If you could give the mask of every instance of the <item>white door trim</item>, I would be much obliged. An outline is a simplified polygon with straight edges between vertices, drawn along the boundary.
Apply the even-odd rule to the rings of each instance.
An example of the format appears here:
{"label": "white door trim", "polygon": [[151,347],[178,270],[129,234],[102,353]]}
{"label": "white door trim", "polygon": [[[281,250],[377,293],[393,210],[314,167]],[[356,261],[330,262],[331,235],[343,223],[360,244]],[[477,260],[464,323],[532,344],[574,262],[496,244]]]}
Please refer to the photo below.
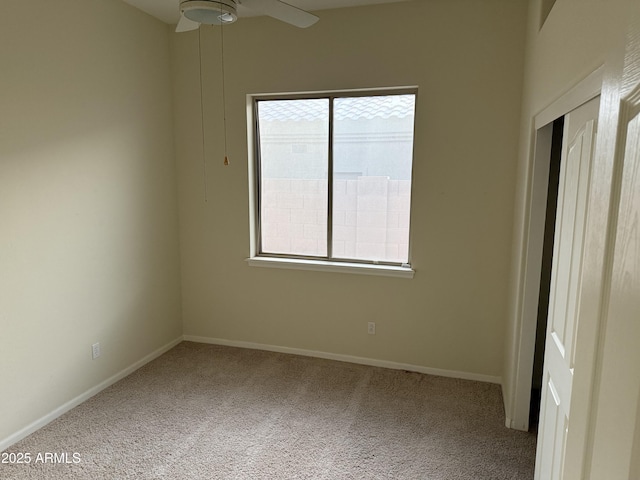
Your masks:
{"label": "white door trim", "polygon": [[520,253],[522,265],[517,291],[517,308],[516,328],[519,333],[515,339],[514,357],[515,367],[513,371],[510,407],[507,411],[507,427],[528,431],[536,330],[545,219],[552,129],[551,125],[554,120],[565,115],[586,102],[601,94],[605,68],[601,66],[540,112],[533,118],[532,127],[533,148],[528,165],[529,177],[527,183],[523,242]]}
{"label": "white door trim", "polygon": [[601,94],[604,75],[604,65],[598,68],[572,88],[540,112],[534,118],[534,128],[538,130],[558,118],[567,114],[583,104]]}

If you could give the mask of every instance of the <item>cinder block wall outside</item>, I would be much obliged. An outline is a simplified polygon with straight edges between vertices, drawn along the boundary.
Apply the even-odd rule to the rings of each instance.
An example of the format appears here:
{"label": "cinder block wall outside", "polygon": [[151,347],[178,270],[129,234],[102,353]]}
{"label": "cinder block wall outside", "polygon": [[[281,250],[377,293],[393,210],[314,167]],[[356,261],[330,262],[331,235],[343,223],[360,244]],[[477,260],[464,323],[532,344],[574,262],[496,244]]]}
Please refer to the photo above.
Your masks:
{"label": "cinder block wall outside", "polygon": [[[361,176],[354,179],[338,179],[334,181],[333,226],[333,256],[341,258],[384,260],[395,262],[406,262],[408,254],[411,180],[393,180],[388,177],[371,177]],[[269,219],[261,224],[263,251],[270,253],[294,253],[312,256],[326,256],[327,206],[327,181],[303,179],[264,179],[262,197],[262,219]]]}

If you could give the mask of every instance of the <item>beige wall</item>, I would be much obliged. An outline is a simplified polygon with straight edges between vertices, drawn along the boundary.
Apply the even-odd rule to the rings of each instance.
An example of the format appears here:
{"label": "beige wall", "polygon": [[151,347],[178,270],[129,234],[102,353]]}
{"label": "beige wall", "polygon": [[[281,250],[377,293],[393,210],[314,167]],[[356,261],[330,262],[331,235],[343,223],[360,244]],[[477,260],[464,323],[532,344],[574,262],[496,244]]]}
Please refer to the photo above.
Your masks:
{"label": "beige wall", "polygon": [[[116,0],[0,2],[0,442],[181,335],[180,280],[183,284],[184,334],[330,352],[503,377],[508,416],[511,408],[519,296],[533,116],[601,64],[605,64],[604,114],[601,118],[598,172],[590,231],[604,231],[609,211],[607,183],[616,131],[627,11],[635,0],[557,0],[544,27],[539,31],[541,0],[530,0],[527,28],[523,0],[435,0],[320,12],[321,23],[302,31],[265,18],[243,19],[225,30],[229,167],[223,166],[219,28],[202,31],[206,163],[202,156],[198,33],[170,34],[166,26]],[[250,253],[245,98],[248,93],[392,86],[418,85],[412,231],[412,262],[417,272],[414,280],[251,268],[243,261]],[[633,311],[619,299],[630,293],[613,284],[611,314],[598,347],[602,376],[594,391],[600,407],[593,415],[593,479],[603,470],[619,478],[637,466],[638,410],[632,395],[618,396],[615,387],[635,385],[618,367],[638,368],[616,343],[634,338]],[[589,264],[590,288],[599,288],[598,258]],[[90,345],[99,340],[104,354],[97,362],[90,359]],[[602,234],[589,236],[588,247],[597,250]],[[377,336],[366,335],[366,322],[377,322]],[[512,229],[514,254],[508,285]],[[525,56],[524,93],[520,89]],[[635,431],[635,442],[622,443]],[[638,269],[626,271],[637,281]],[[174,170],[174,135],[178,170]]]}
{"label": "beige wall", "polygon": [[[0,442],[181,335],[177,217],[168,38],[166,26],[117,0],[34,0],[27,2],[0,2],[0,259]],[[92,362],[90,345],[100,341],[103,356]]]}
{"label": "beige wall", "polygon": [[[515,371],[517,367],[516,349],[520,340],[522,280],[525,266],[522,247],[527,242],[528,204],[532,178],[532,141],[534,129],[533,122],[535,116],[600,66],[606,64],[606,76],[612,76],[621,65],[620,52],[623,48],[624,32],[621,14],[626,0],[604,2],[597,0],[557,0],[544,25],[540,29],[540,12],[545,2],[541,0],[530,0],[527,30],[527,43],[519,156],[515,213],[511,290],[506,337],[505,362],[503,371],[505,400],[508,418],[512,416],[515,396]],[[616,124],[601,123],[600,131],[606,128],[615,130]]]}
{"label": "beige wall", "polygon": [[[202,32],[206,163],[202,158],[198,48],[198,32],[172,35],[176,138],[179,184],[184,334],[321,351],[499,377],[502,369],[519,115],[520,109],[526,5],[522,0],[434,0],[361,8],[320,11],[321,22],[303,31],[268,18],[245,18],[224,29],[229,167],[225,167],[221,118],[220,29],[204,28]],[[416,271],[414,280],[344,274],[251,268],[245,261],[249,254],[249,207],[245,95],[253,93],[309,91],[418,84],[412,209],[412,263]],[[377,335],[367,336],[367,321],[377,322]]]}
{"label": "beige wall", "polygon": [[[529,233],[526,228],[529,192],[531,183],[533,118],[597,68],[603,65],[604,79],[594,167],[590,194],[580,301],[580,325],[571,409],[571,417],[585,418],[585,424],[572,426],[568,432],[584,431],[583,437],[567,445],[566,478],[629,479],[633,457],[632,447],[637,411],[639,382],[637,302],[637,287],[640,274],[637,250],[629,256],[624,265],[625,249],[614,249],[616,235],[634,230],[629,212],[637,212],[638,206],[633,197],[623,191],[620,199],[610,194],[620,179],[614,175],[614,161],[621,100],[630,90],[624,79],[625,43],[629,47],[627,61],[638,55],[637,40],[640,36],[640,14],[636,0],[557,0],[544,26],[539,30],[540,9],[546,0],[530,0],[529,11],[520,148],[515,213],[514,257],[503,376],[507,419],[515,413],[517,354],[522,327],[521,305],[524,269],[523,248]],[[617,226],[617,231],[608,231],[616,217],[618,200],[628,211]],[[586,446],[587,458],[584,463],[573,461]],[[629,31],[636,32],[635,44],[626,38]],[[637,163],[625,166],[625,170],[638,169]],[[637,228],[631,236],[637,242]],[[638,78],[636,59],[635,82]],[[635,14],[635,26],[631,20]]]}

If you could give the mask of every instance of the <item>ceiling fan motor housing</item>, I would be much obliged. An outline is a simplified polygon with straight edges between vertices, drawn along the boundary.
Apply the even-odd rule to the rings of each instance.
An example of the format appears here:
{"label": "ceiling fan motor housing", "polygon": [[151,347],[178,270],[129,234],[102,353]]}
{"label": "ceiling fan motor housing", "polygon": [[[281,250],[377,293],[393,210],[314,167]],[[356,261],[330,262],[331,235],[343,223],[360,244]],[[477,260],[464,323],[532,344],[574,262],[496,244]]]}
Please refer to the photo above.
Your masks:
{"label": "ceiling fan motor housing", "polygon": [[237,20],[236,0],[181,0],[180,5],[181,14],[188,19],[202,24],[215,25],[229,24]]}

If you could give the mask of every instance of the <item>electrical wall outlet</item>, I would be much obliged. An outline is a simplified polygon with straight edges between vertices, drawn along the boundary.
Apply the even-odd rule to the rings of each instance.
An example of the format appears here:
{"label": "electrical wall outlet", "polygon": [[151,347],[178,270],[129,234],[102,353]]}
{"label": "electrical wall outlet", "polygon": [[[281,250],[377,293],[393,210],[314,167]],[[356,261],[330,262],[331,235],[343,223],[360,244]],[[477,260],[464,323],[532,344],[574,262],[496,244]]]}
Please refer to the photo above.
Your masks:
{"label": "electrical wall outlet", "polygon": [[96,358],[100,357],[101,353],[100,344],[99,342],[97,343],[95,343],[91,346],[92,350],[92,359],[96,359]]}
{"label": "electrical wall outlet", "polygon": [[368,334],[373,335],[375,334],[375,322],[368,322]]}

